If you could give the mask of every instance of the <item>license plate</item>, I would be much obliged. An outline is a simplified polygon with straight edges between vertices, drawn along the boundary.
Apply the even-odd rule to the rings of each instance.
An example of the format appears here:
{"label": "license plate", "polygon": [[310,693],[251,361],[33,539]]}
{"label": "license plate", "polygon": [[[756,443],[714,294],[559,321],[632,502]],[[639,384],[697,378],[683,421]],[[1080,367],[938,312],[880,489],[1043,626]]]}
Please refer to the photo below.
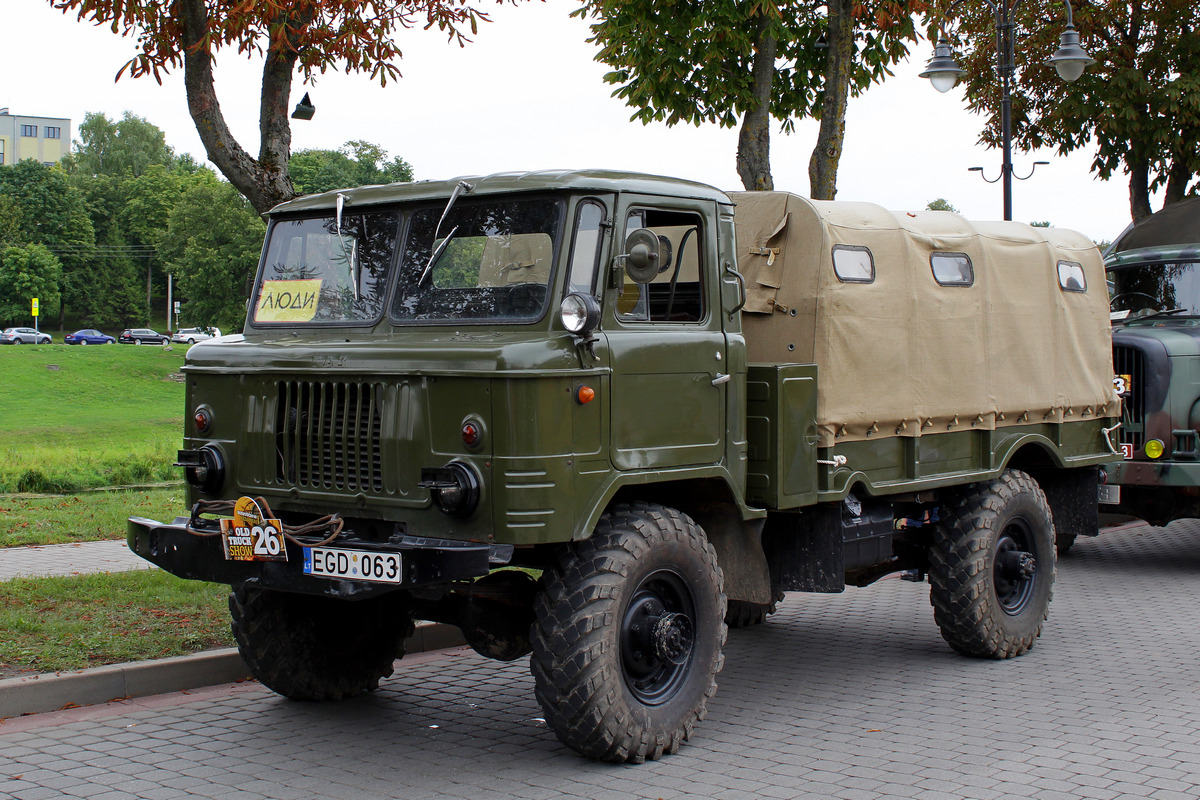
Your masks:
{"label": "license plate", "polygon": [[401,554],[394,553],[315,547],[305,547],[304,551],[303,572],[312,576],[399,584],[403,578]]}
{"label": "license plate", "polygon": [[1120,504],[1120,485],[1099,485],[1098,499],[1101,504]]}

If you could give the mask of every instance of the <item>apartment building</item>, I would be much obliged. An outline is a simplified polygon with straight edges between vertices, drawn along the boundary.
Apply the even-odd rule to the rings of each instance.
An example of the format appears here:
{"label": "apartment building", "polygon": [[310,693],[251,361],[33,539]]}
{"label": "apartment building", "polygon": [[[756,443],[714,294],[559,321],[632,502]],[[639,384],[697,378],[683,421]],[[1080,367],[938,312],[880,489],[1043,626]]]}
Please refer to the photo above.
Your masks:
{"label": "apartment building", "polygon": [[10,165],[24,159],[30,158],[52,165],[69,153],[71,142],[71,119],[14,115],[10,113],[8,108],[0,108],[0,165]]}

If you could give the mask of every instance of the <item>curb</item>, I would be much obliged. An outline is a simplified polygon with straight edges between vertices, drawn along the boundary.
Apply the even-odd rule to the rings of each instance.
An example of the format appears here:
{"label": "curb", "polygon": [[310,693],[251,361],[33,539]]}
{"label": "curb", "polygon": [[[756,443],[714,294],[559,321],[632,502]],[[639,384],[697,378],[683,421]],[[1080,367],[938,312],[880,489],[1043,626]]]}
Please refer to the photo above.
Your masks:
{"label": "curb", "polygon": [[[207,686],[243,681],[251,678],[235,647],[178,657],[110,665],[72,672],[47,673],[0,680],[0,719],[54,711],[70,707],[95,705],[117,700],[195,689]],[[420,623],[405,643],[406,652],[411,654],[460,646],[466,643],[457,627],[436,623]]]}

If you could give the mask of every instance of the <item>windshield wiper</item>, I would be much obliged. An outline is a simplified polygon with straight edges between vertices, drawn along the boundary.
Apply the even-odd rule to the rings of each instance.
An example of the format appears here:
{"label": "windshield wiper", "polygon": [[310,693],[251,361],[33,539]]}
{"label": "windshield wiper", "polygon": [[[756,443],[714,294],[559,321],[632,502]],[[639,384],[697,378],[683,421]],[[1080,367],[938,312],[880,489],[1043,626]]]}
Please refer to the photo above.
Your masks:
{"label": "windshield wiper", "polygon": [[[433,241],[438,243],[438,235],[443,222],[460,195],[468,193],[474,189],[474,185],[460,180],[453,190],[435,228]],[[428,277],[434,264],[456,232],[459,227],[455,226],[447,236],[434,248],[429,260],[417,284],[419,288]]]}

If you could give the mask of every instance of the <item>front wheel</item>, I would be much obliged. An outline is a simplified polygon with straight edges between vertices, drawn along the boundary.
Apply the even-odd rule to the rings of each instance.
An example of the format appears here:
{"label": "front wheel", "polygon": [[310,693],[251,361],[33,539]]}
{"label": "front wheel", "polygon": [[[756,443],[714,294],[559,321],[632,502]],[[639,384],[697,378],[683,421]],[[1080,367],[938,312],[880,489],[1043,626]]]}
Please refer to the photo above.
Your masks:
{"label": "front wheel", "polygon": [[716,690],[716,676],[723,664],[725,600],[722,575],[714,551],[701,530],[689,517],[675,510],[648,503],[617,505],[604,514],[591,538],[562,548],[553,565],[543,573],[544,588],[535,605],[531,666],[538,699],[550,727],[563,743],[585,756],[599,760],[638,763],[676,752],[706,713],[706,703]]}
{"label": "front wheel", "polygon": [[380,680],[393,674],[393,662],[404,654],[403,642],[413,631],[412,614],[404,597],[391,593],[353,602],[326,597],[254,589],[236,586],[229,599],[233,632],[241,655],[254,677],[274,692],[294,700],[342,700],[376,689]]}
{"label": "front wheel", "polygon": [[975,486],[935,531],[931,555],[931,602],[944,639],[958,652],[977,657],[1008,658],[1021,655],[1034,646],[1048,612],[1056,569],[1055,535],[1050,508],[1037,482],[1023,471],[1007,470],[994,480]]}

